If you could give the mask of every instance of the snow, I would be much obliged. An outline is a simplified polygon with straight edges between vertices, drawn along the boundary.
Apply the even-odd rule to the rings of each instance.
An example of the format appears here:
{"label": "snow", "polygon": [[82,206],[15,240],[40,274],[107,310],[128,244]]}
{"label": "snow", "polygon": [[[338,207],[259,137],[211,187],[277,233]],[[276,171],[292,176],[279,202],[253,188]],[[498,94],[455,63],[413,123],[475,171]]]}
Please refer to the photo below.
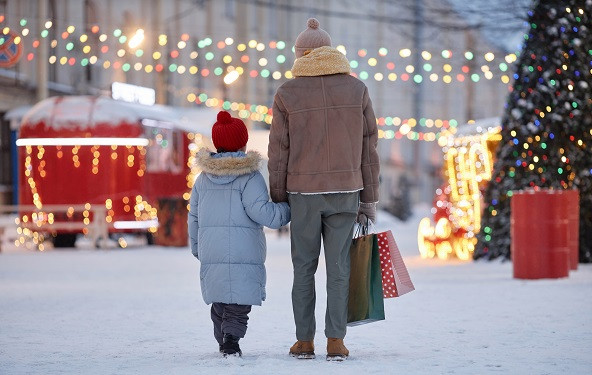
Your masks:
{"label": "snow", "polygon": [[286,355],[295,339],[290,297],[292,277],[288,236],[279,237],[276,231],[268,231],[268,298],[262,307],[253,307],[246,337],[241,340],[243,358],[221,359],[212,332],[208,306],[203,303],[199,288],[198,263],[187,248],[167,248],[153,247],[101,250],[55,250],[42,253],[13,250],[0,253],[0,374],[197,374],[201,373],[250,374],[338,373],[343,374],[583,374],[592,372],[592,313],[592,265],[582,265],[566,279],[527,281],[512,279],[512,263],[423,260],[417,255],[416,232],[418,221],[429,212],[429,207],[416,207],[413,219],[403,224],[382,211],[376,230],[392,229],[417,290],[401,297],[385,301],[386,321],[349,328],[345,341],[351,353],[347,361],[339,363],[325,361],[324,317],[325,303],[325,268],[322,259],[317,274],[317,328],[315,360],[297,360]]}
{"label": "snow", "polygon": [[113,100],[105,97],[77,96],[66,96],[62,97],[52,97],[39,102],[28,112],[23,116],[23,123],[34,125],[45,121],[46,127],[57,129],[77,127],[83,129],[91,127],[99,123],[117,126],[123,123],[137,123],[139,119],[138,115],[128,106],[126,102]]}
{"label": "snow", "polygon": [[[455,138],[474,135],[497,131],[501,124],[501,117],[490,117],[476,120],[471,123],[467,123],[457,126],[456,131],[454,135]],[[453,142],[452,138],[448,141]],[[453,146],[453,143],[449,144]]]}
{"label": "snow", "polygon": [[61,97],[52,97],[39,102],[24,114],[23,124],[34,126],[43,121],[47,128],[57,129],[72,128],[85,129],[93,127],[99,124],[103,125],[118,126],[122,124],[135,124],[144,119],[152,120],[167,123],[176,128],[190,132],[198,132],[211,137],[211,127],[216,120],[217,111],[211,108],[200,107],[185,108],[160,105],[145,105],[117,100],[102,96],[98,97],[86,96],[65,96]]}

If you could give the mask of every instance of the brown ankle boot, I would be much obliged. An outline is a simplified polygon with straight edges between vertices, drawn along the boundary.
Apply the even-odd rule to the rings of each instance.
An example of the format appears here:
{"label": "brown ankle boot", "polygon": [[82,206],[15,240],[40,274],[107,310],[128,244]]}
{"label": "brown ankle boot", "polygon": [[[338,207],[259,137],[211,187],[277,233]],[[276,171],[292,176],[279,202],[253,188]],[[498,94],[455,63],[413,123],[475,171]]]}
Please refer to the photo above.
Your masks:
{"label": "brown ankle boot", "polygon": [[349,355],[349,351],[344,344],[343,339],[337,338],[327,338],[327,361],[342,361],[346,359]]}
{"label": "brown ankle boot", "polygon": [[314,346],[314,341],[302,341],[298,340],[290,349],[289,356],[295,357],[299,359],[315,359]]}

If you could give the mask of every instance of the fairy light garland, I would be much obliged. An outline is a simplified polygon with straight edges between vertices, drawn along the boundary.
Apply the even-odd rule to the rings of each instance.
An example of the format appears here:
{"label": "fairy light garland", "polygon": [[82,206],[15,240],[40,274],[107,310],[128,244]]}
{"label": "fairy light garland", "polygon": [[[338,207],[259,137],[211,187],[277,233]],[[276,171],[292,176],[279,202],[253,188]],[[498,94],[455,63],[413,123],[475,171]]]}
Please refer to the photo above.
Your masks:
{"label": "fairy light garland", "polygon": [[[42,232],[34,230],[48,224],[54,224],[55,213],[44,211],[39,187],[49,172],[45,170],[46,162],[43,158],[47,152],[46,147],[39,145],[35,146],[25,145],[25,153],[24,174],[37,211],[21,216],[15,221],[18,227],[17,231],[20,237],[15,241],[15,246],[25,246],[30,247],[32,243],[40,252],[44,250],[43,242],[45,238]],[[70,159],[74,168],[88,167],[93,175],[97,175],[101,173],[99,160],[121,160],[129,168],[137,172],[138,177],[143,177],[146,170],[146,147],[138,146],[97,145],[93,146],[70,146],[56,145],[49,147],[49,152],[55,152],[57,159],[66,159],[66,155],[72,155]],[[157,209],[139,195],[122,197],[122,203],[116,203],[110,197],[105,200],[106,217],[105,221],[111,225],[115,222],[115,212],[113,208],[115,204],[123,206],[124,212],[132,212],[137,221],[152,223],[157,219]],[[86,235],[89,231],[91,209],[92,205],[87,202],[83,211],[75,212],[74,208],[70,207],[65,214],[72,221],[80,220],[83,224],[82,233]],[[190,146],[191,155],[187,163],[191,170],[188,176],[195,176],[197,172],[189,165],[194,163],[195,149],[192,145],[202,146],[202,136],[190,133],[188,136],[191,140],[196,139]],[[81,153],[90,153],[92,157],[89,165],[83,166],[80,160]],[[153,234],[158,230],[156,226],[145,228]],[[188,192],[194,182],[188,179]]]}
{"label": "fairy light garland", "polygon": [[[378,127],[378,135],[380,139],[399,139],[406,138],[410,140],[435,141],[440,137],[440,130],[447,130],[448,133],[455,134],[458,123],[455,119],[446,120],[422,118],[418,120],[414,118],[405,118],[386,116],[388,117],[380,117],[376,119]],[[225,101],[218,98],[210,97],[205,93],[189,93],[186,98],[188,102],[204,105],[211,108],[218,108],[237,113],[238,117],[255,121],[264,122],[269,125],[272,123],[273,116],[271,108],[264,105],[251,104],[238,102]],[[412,130],[417,127],[423,129],[435,128],[439,130],[434,132]]]}
{"label": "fairy light garland", "polygon": [[[211,75],[220,76],[225,73],[233,72],[253,78],[259,77],[277,80],[284,78],[289,79],[293,78],[290,70],[283,71],[267,69],[269,62],[268,58],[262,57],[257,60],[262,69],[251,69],[247,71],[244,67],[229,65],[225,67],[204,67],[200,68],[196,65],[187,66],[173,62],[167,66],[159,62],[164,52],[155,51],[150,55],[156,64],[149,64],[104,60],[101,65],[105,69],[120,69],[126,72],[133,70],[147,73],[160,72],[166,69],[171,73],[199,75],[206,77]],[[377,119],[378,125],[385,125],[386,129],[379,129],[379,139],[399,139],[406,138],[411,140],[434,141],[438,139],[439,132],[419,132],[411,129],[418,121],[414,119],[400,120],[396,117],[382,117]],[[124,45],[130,42],[120,29],[115,29],[112,33],[99,35],[100,28],[96,25],[91,28],[91,32],[103,45],[95,48],[104,55],[117,49],[116,55],[123,59],[126,55],[126,49],[106,45],[111,41],[109,34],[116,38],[115,42]],[[397,65],[392,61],[385,64],[388,71],[384,73],[378,72],[372,77],[377,81],[397,81],[421,83],[420,74],[411,75],[417,70],[411,65],[406,65],[404,73],[397,74],[393,71]],[[96,55],[78,59],[72,56],[57,56],[53,54],[48,59],[48,63],[74,66],[78,63],[82,66],[93,65],[100,61]],[[264,51],[267,47],[281,51],[287,47],[284,41],[272,41],[267,44],[251,40],[247,43],[238,43],[235,48],[239,52],[246,52],[250,49],[260,52]],[[89,35],[83,34],[77,39],[72,35],[75,31],[75,26],[69,26],[60,35],[65,44],[65,50],[69,52],[75,49],[75,42],[85,43],[89,41]],[[271,124],[271,113],[267,114],[241,108],[237,109],[240,117]],[[229,110],[243,106],[244,103],[226,103],[214,98],[207,99],[200,101],[196,94],[196,100],[190,100],[199,104],[203,102],[210,107],[219,107]],[[182,34],[174,49],[167,54],[174,60],[180,56],[180,51],[186,48],[189,34]],[[226,65],[236,61],[246,64],[252,59],[247,53],[237,58],[227,54],[221,58]],[[442,66],[444,74],[441,79],[447,84],[453,81],[452,66],[447,63]],[[423,71],[430,72],[429,80],[435,82],[439,80],[439,75],[434,72],[431,64],[427,63],[423,65]],[[441,123],[446,129],[448,121],[419,119],[422,126],[434,123],[437,129]],[[198,49],[204,49],[214,44],[212,38],[205,38],[197,42]],[[465,82],[465,75],[469,73],[468,66],[463,66],[456,76],[458,82]],[[234,44],[234,39],[228,38],[215,44],[221,50]],[[370,75],[365,69],[351,74],[363,80],[369,79]],[[158,36],[158,44],[162,47],[166,46],[169,39],[167,35],[162,34]],[[53,24],[49,20],[40,34],[45,38]],[[486,79],[494,78],[488,66],[484,65],[482,69]],[[401,49],[398,54],[403,58],[409,57],[413,52],[409,49]],[[80,48],[86,56],[94,51],[88,43]],[[206,62],[212,61],[216,58],[214,52],[209,51],[204,54]],[[286,62],[286,55],[278,54],[274,59],[280,65]],[[367,61],[368,66],[377,67],[378,59],[370,56]],[[378,50],[378,58],[384,58],[389,51],[383,47]],[[444,59],[452,59],[452,52],[444,49],[441,54]],[[137,48],[133,54],[127,53],[138,58],[143,57],[144,51]],[[505,55],[505,60],[510,64],[517,57],[513,54]],[[424,50],[422,56],[425,61],[431,60],[432,54]],[[357,60],[350,60],[352,70],[361,66]],[[199,51],[192,51],[188,56],[194,60],[199,56]],[[51,40],[50,46],[55,49],[59,46],[58,39]],[[137,29],[132,39],[139,35],[144,36],[143,29]],[[487,61],[493,61],[493,53],[488,53],[484,55]],[[472,52],[464,52],[468,61],[475,56]],[[366,57],[368,53],[364,50],[358,50],[358,56]],[[33,52],[27,54],[27,60],[32,61],[35,57]],[[346,48],[341,45],[336,48],[346,55]],[[472,73],[473,82],[479,81],[479,75]],[[503,83],[509,83],[509,78],[505,75],[501,77]],[[32,43],[33,48],[37,48],[40,42],[35,39]],[[23,34],[29,35],[28,29],[22,29]],[[27,22],[23,19],[20,26],[24,26]],[[450,120],[453,128],[456,120]],[[389,129],[394,124],[397,130]]]}
{"label": "fairy light garland", "polygon": [[[428,51],[422,51],[421,55],[424,62],[419,68],[409,64],[396,64],[392,61],[386,61],[387,56],[395,54],[382,46],[372,58],[366,49],[356,51],[357,56],[365,60],[351,59],[350,64],[354,70],[359,69],[352,74],[364,80],[373,78],[377,81],[408,81],[416,83],[441,80],[445,83],[469,81],[477,82],[483,77],[490,80],[493,76],[492,69],[487,64],[481,65],[481,74],[472,72],[467,64],[460,67],[460,72],[455,75],[452,65],[447,62],[442,66],[443,75],[436,74],[433,62],[434,56],[440,56],[448,62],[455,56],[461,55],[467,61],[475,61],[477,54],[469,50],[461,54],[446,50],[433,54]],[[100,51],[100,54],[115,53],[121,58],[127,55],[139,57],[146,55],[153,59],[155,64],[149,64],[106,60],[102,62],[103,69],[120,69],[126,72],[132,70],[150,73],[166,70],[180,74],[201,74],[204,78],[213,75],[219,76],[226,73],[222,66],[200,68],[196,65],[187,66],[173,62],[167,66],[159,62],[167,52],[155,51],[151,54],[140,49],[128,53],[125,48],[137,34],[143,35],[143,30],[139,29],[129,39],[119,28],[107,33],[100,33],[101,29],[98,25],[92,26],[89,34],[83,34],[78,37],[73,36],[76,28],[70,24],[56,39],[51,41],[51,47],[55,48],[65,43],[65,51],[81,50],[85,55]],[[221,51],[231,46],[236,46],[236,51],[246,53],[239,57],[221,53],[224,64],[239,62],[245,64],[256,58],[262,70],[253,69],[247,70],[241,66],[226,66],[226,72],[234,70],[244,76],[269,78],[277,80],[284,78],[292,78],[291,70],[282,71],[268,69],[270,61],[274,61],[273,57],[255,58],[247,54],[248,50],[260,52],[270,49],[280,52],[286,49],[285,41],[272,41],[266,44],[252,39],[245,43],[237,43],[230,37],[216,43],[209,37],[197,41],[197,50],[190,51],[189,58],[195,59],[201,54],[207,63],[213,61],[217,58],[213,51],[205,51],[206,47],[216,48]],[[170,41],[169,36],[162,34],[158,36],[158,43],[162,48],[170,44],[174,49],[168,52],[171,59],[176,60],[188,46],[190,38],[189,34],[183,33],[177,41]],[[437,140],[436,133],[427,132],[428,137],[423,137],[421,132],[409,131],[404,125],[397,131],[385,130],[380,137],[387,139],[400,138]],[[96,54],[78,59],[72,56],[63,56],[59,57],[54,54],[48,58],[49,63],[67,65],[94,65],[100,61]],[[502,59],[487,51],[483,56],[484,60],[492,65],[498,65],[501,72],[506,72],[511,64],[516,61],[516,54],[506,54]],[[270,123],[272,119],[257,113],[243,113],[241,117]],[[370,67],[377,68],[382,61],[387,71],[375,73],[372,77],[370,72],[361,69],[364,62]],[[22,37],[31,36],[26,19],[21,19],[20,24]],[[407,47],[397,51],[402,60],[413,56],[413,51]],[[49,35],[49,30],[55,26],[48,20],[40,34],[43,39]],[[287,60],[284,54],[279,53],[274,59],[279,65],[284,64]],[[75,46],[81,43],[89,43],[93,37],[98,45],[93,48],[90,44]],[[499,78],[505,83],[509,83],[510,78],[507,74]],[[32,40],[32,46],[35,50],[39,45],[39,40]],[[32,61],[35,53],[29,52],[26,59]],[[346,48],[341,45],[336,48],[346,54]],[[404,67],[404,73],[394,71],[398,67]],[[115,46],[106,44],[115,41]],[[423,77],[417,72],[422,69]],[[2,31],[10,31],[7,26]],[[5,21],[3,16],[0,22]],[[63,43],[59,43],[60,37]]]}
{"label": "fairy light garland", "polygon": [[[447,83],[458,82],[478,82],[482,79],[490,80],[499,73],[501,82],[507,85],[511,79],[507,73],[508,65],[516,61],[516,54],[507,54],[502,58],[496,57],[491,51],[483,54],[484,64],[472,71],[467,62],[453,72],[451,60],[457,54],[448,49],[433,54],[427,51],[421,53],[424,63],[418,67],[405,63],[405,59],[411,57],[413,53],[409,48],[400,49],[398,53],[402,62],[388,61],[389,50],[381,46],[374,56],[370,56],[365,48],[357,51],[357,56],[365,60],[351,59],[350,64],[354,71],[354,75],[362,80],[389,81],[393,82],[399,80],[418,84],[426,81]],[[90,34],[83,34],[78,37],[73,35],[76,29],[71,24],[55,39],[49,45],[54,49],[58,48],[60,38],[67,52],[76,53],[80,51],[86,55],[94,55],[77,59],[73,56],[62,56],[58,59],[57,53],[50,56],[48,61],[53,64],[58,62],[62,65],[93,65],[106,54],[113,53],[120,59],[128,56],[140,58],[147,54],[155,61],[149,64],[104,60],[103,69],[114,68],[129,72],[132,68],[137,71],[143,70],[148,73],[167,69],[171,72],[197,74],[200,69],[196,64],[187,66],[173,62],[165,66],[159,61],[168,53],[159,51],[149,53],[138,47],[144,36],[144,29],[137,29],[128,39],[119,28],[111,32],[98,34],[102,29],[97,25],[92,26]],[[280,65],[286,64],[287,58],[282,52],[288,45],[283,41],[272,41],[268,43],[252,40],[245,43],[235,43],[233,38],[228,37],[216,43],[210,37],[197,41],[197,49],[201,51],[206,64],[221,59],[225,65],[240,62],[246,64],[252,59],[247,50],[261,52],[270,49],[278,52],[276,56],[256,58],[259,69],[251,69],[248,73],[251,78],[259,77],[277,79],[292,77],[289,68],[272,70],[266,67],[273,61]],[[161,47],[169,46],[173,49],[167,55],[175,61],[189,45],[190,34],[183,33],[178,41],[170,43],[167,34],[159,34],[157,44]],[[202,70],[202,76],[207,77],[212,72],[220,76],[224,71],[223,65]],[[461,57],[472,65],[480,54],[466,50]],[[434,55],[442,57],[445,61],[438,74],[432,61]],[[48,37],[49,31],[55,26],[48,20],[40,34],[42,38]],[[23,18],[20,23],[23,38],[32,34],[26,26],[28,22]],[[221,51],[236,44],[236,52],[245,53],[240,56],[232,56],[229,51]],[[201,54],[196,49],[188,53],[192,61]],[[36,57],[32,51],[26,54],[27,61],[31,61]],[[39,40],[34,40],[31,44],[34,49],[39,46]],[[347,54],[346,48],[342,45],[336,47],[343,53]],[[218,57],[214,51],[205,51],[209,47],[222,53]],[[94,51],[89,38],[96,44]],[[8,32],[11,28],[5,27],[3,31]],[[0,36],[0,45],[4,42]]]}

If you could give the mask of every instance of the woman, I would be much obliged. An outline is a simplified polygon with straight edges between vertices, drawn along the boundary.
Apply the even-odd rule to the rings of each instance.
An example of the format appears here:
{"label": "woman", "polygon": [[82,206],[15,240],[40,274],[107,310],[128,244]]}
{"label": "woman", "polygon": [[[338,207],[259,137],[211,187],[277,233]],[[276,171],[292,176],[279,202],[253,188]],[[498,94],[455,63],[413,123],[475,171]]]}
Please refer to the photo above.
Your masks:
{"label": "woman", "polygon": [[314,338],[316,327],[314,312],[315,302],[314,276],[317,269],[321,239],[324,245],[327,268],[327,308],[325,322],[325,334],[327,338],[327,360],[343,360],[350,354],[343,342],[346,333],[349,278],[349,250],[355,221],[375,220],[378,191],[379,163],[377,151],[377,131],[376,120],[367,88],[364,83],[350,75],[350,66],[347,57],[331,46],[331,39],[328,33],[319,28],[319,22],[313,18],[308,20],[308,28],[299,35],[295,44],[296,59],[292,71],[295,78],[279,87],[274,98],[273,115],[268,153],[269,163],[270,195],[274,202],[289,202],[291,209],[291,250],[294,273],[292,299],[297,341],[290,350],[290,355],[300,358],[314,358]]}

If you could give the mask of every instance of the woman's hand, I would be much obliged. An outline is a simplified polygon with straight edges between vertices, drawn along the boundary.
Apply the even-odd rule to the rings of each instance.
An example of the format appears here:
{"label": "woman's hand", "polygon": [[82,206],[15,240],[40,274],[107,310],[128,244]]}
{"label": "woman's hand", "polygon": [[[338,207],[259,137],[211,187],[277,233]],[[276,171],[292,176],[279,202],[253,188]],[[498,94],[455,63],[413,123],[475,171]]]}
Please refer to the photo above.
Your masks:
{"label": "woman's hand", "polygon": [[376,203],[360,203],[360,207],[359,208],[357,217],[356,222],[360,224],[366,224],[368,220],[374,223],[376,222]]}

